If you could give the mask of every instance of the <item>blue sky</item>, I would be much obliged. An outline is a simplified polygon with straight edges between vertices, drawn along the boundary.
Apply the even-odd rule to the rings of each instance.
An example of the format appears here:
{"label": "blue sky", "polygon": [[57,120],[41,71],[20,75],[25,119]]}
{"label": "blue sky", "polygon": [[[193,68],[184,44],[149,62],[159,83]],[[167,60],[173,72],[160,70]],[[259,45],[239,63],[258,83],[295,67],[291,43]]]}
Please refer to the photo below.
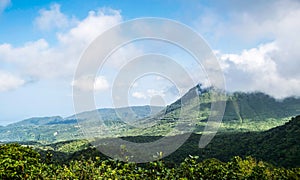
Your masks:
{"label": "blue sky", "polygon": [[[80,57],[92,40],[109,28],[120,23],[137,18],[150,17],[168,18],[189,26],[203,37],[215,53],[223,71],[226,85],[228,91],[261,91],[269,94],[277,98],[300,95],[300,50],[300,41],[298,33],[300,29],[300,2],[295,0],[250,1],[228,0],[185,1],[181,0],[151,0],[147,1],[139,0],[128,1],[120,0],[88,0],[84,2],[77,0],[62,1],[34,0],[30,1],[16,0],[0,0],[0,125],[9,123],[36,116],[45,116],[60,115],[65,117],[74,113],[72,95],[73,86],[84,88],[90,79],[84,79],[85,83],[73,80],[73,76]],[[172,57],[193,76],[194,81],[205,83],[205,78],[200,67],[195,68],[192,58],[175,47],[162,42],[135,42],[116,52],[102,72],[99,72],[95,82],[95,99],[98,107],[113,107],[111,99],[111,89],[114,78],[121,65],[127,62],[124,57],[128,57],[157,52]],[[168,79],[156,75],[152,75],[137,80],[128,93],[130,105],[150,104],[153,97],[158,98],[161,104],[167,104],[179,97],[178,91]]]}

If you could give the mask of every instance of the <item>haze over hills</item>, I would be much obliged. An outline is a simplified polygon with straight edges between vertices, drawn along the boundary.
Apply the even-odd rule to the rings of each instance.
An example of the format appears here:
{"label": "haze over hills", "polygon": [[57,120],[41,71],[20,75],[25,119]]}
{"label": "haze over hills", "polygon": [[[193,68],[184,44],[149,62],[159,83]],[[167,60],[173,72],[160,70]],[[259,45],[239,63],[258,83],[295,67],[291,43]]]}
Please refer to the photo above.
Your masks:
{"label": "haze over hills", "polygon": [[[200,86],[196,86],[180,99],[164,108],[162,107],[140,106],[115,109],[101,109],[93,111],[84,112],[64,118],[59,116],[35,118],[28,119],[2,127],[0,127],[0,141],[38,141],[47,143],[67,140],[87,138],[82,129],[82,125],[88,122],[90,131],[96,131],[100,137],[111,137],[130,136],[145,135],[149,136],[156,135],[161,135],[163,136],[172,131],[174,135],[184,133],[181,129],[173,131],[180,116],[181,105],[184,97],[189,105],[188,115],[186,115],[186,122],[191,121],[190,116],[195,124],[193,131],[196,133],[201,133],[207,123],[207,119],[210,113],[212,99],[212,95],[209,88],[203,90]],[[229,95],[223,100],[227,102],[222,124],[219,130],[220,132],[261,131],[266,130],[283,124],[288,121],[291,117],[300,114],[300,98],[291,97],[279,101],[270,96],[260,92],[248,93],[237,92]],[[99,132],[99,126],[105,126],[110,131]],[[197,92],[197,96],[190,96],[190,93],[194,93]],[[129,121],[123,122],[124,117]],[[199,101],[194,101],[197,97]],[[135,124],[139,127],[135,129]]]}
{"label": "haze over hills", "polygon": [[[0,127],[0,141],[37,141],[50,142],[73,139],[84,138],[82,133],[79,128],[78,121],[102,121],[107,124],[111,126],[122,123],[119,117],[120,115],[125,116],[129,111],[133,111],[136,116],[132,120],[143,118],[147,117],[163,109],[163,107],[155,106],[136,106],[132,107],[128,107],[115,109],[111,108],[107,108],[84,112],[64,118],[59,116],[45,117],[36,117],[27,119],[14,123],[4,126]],[[124,113],[119,115],[120,112]]]}
{"label": "haze over hills", "polygon": [[[163,107],[155,106],[149,106],[145,105],[147,106],[137,106],[121,108],[113,109],[115,108],[106,108],[83,112],[69,116],[69,117],[64,118],[60,116],[44,117],[35,117],[27,119],[14,123],[7,125],[8,127],[29,126],[49,125],[68,124],[77,124],[77,120],[97,120],[101,119],[103,121],[113,121],[117,122],[121,120],[118,116],[123,116],[130,111],[134,112],[136,116],[131,120],[134,120],[144,118],[151,115],[152,114],[154,114],[163,109]],[[123,112],[123,114],[119,114],[117,113]]]}

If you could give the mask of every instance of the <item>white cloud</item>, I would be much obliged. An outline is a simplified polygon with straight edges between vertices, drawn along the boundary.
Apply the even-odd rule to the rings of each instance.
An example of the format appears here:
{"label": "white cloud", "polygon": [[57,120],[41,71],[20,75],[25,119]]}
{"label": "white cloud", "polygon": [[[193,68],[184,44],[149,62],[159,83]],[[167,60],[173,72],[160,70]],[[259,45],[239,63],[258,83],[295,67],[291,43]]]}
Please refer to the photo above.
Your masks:
{"label": "white cloud", "polygon": [[[201,11],[204,11],[194,23],[197,29],[204,35],[208,34],[214,38],[220,40],[232,40],[227,44],[236,43],[254,43],[261,42],[262,39],[276,39],[282,30],[295,32],[297,29],[291,27],[290,25],[294,25],[299,24],[299,18],[298,13],[300,9],[300,3],[296,0],[275,0],[273,1],[262,1],[254,3],[249,1],[232,1],[224,4],[224,2],[218,3],[213,9],[205,8]],[[289,21],[289,25],[287,27],[284,22],[287,18],[293,21]]]}
{"label": "white cloud", "polygon": [[106,80],[104,76],[98,76],[95,81],[94,88],[96,91],[100,91],[107,90],[109,88],[109,84],[107,80]]}
{"label": "white cloud", "polygon": [[133,91],[132,96],[138,99],[146,99],[147,98],[145,94],[141,92],[134,92]]}
{"label": "white cloud", "polygon": [[[237,44],[242,44],[246,41],[251,41],[255,42],[252,48],[248,48],[239,53],[220,52],[222,70],[224,69],[228,88],[231,90],[239,90],[248,91],[261,90],[279,97],[291,95],[300,95],[299,85],[300,73],[299,69],[300,65],[300,43],[298,35],[300,31],[300,3],[290,0],[284,1],[278,0],[271,3],[266,3],[258,9],[256,7],[242,8],[236,8],[232,7],[227,10],[224,17],[220,14],[207,10],[205,15],[198,19],[198,27],[207,27],[202,29],[204,33],[208,33],[219,38],[232,39],[234,42],[241,41]],[[9,64],[24,76],[35,79],[56,78],[71,78],[81,55],[91,41],[103,32],[114,25],[122,22],[122,17],[119,11],[111,9],[100,9],[96,11],[90,11],[86,18],[75,21],[61,12],[59,4],[54,4],[48,9],[40,10],[40,15],[35,21],[38,26],[42,29],[50,29],[55,28],[57,31],[57,41],[56,45],[52,45],[44,39],[26,43],[22,46],[17,47],[10,44],[0,44],[0,62],[4,61]],[[108,64],[114,67],[121,67],[134,57],[145,53],[134,46],[127,45],[116,51],[110,58]],[[107,88],[103,80],[99,79],[98,84],[88,83],[84,87],[95,88],[100,90]],[[147,97],[151,94],[163,96],[163,92],[149,90],[142,94]],[[173,74],[180,81],[188,82],[181,77],[180,74]],[[0,1],[1,3],[6,2],[4,6],[0,4],[0,8],[7,6],[7,1]],[[134,96],[142,97],[140,93]],[[232,41],[225,41],[230,44]],[[202,74],[200,73],[190,73],[193,74]],[[201,79],[197,76],[196,80]],[[113,38],[122,38],[118,36]],[[266,37],[268,41],[264,41]],[[259,47],[255,46],[261,44]]]}
{"label": "white cloud", "polygon": [[278,64],[274,55],[280,51],[277,46],[275,42],[261,45],[257,48],[253,48],[248,50],[244,50],[241,54],[224,54],[220,55],[220,61],[224,64],[223,69],[227,83],[227,87],[232,91],[262,91],[268,94],[272,95],[277,98],[282,98],[288,96],[299,95],[300,89],[300,79],[296,77],[286,77],[281,75],[279,71],[282,67],[278,66]]}
{"label": "white cloud", "polygon": [[[273,43],[269,43],[259,46],[258,48],[254,48],[247,50],[243,50],[241,54],[223,54],[221,57],[222,60],[229,61],[234,64],[238,66],[242,71],[248,72],[256,74],[257,72],[258,71],[265,74],[267,73],[276,71],[276,65],[274,61],[270,57],[274,51],[278,50],[277,46]],[[228,63],[227,65],[223,66],[225,69],[229,67]]]}
{"label": "white cloud", "polygon": [[63,44],[70,45],[74,45],[74,43],[87,44],[89,43],[106,30],[122,21],[122,17],[119,11],[107,8],[103,8],[96,11],[90,11],[87,17],[78,23],[75,27],[71,29],[66,33],[58,33],[58,40]]}
{"label": "white cloud", "polygon": [[132,44],[128,44],[124,46],[121,47],[112,54],[111,55],[107,60],[107,65],[112,67],[116,69],[119,69],[135,58],[140,56],[144,54],[144,50],[143,52],[142,48],[138,48],[134,43]]}
{"label": "white cloud", "polygon": [[[86,49],[90,42],[103,32],[112,26],[121,22],[122,18],[119,12],[111,9],[100,9],[97,11],[91,11],[87,17],[80,21],[70,29],[63,32],[58,31],[57,38],[58,42],[54,45],[49,44],[46,39],[41,39],[32,42],[28,42],[21,46],[17,47],[10,44],[0,44],[0,62],[4,61],[13,67],[24,76],[39,80],[47,78],[66,78],[71,79],[75,70],[81,55],[84,50]],[[66,19],[66,16],[59,11],[59,4],[51,5],[50,11],[45,10],[41,10],[43,13],[42,19],[46,22],[44,27],[47,27],[47,23],[51,23],[56,18],[60,16],[64,18],[57,25],[70,24],[71,19]],[[46,17],[49,17],[48,21],[45,20]]]}
{"label": "white cloud", "polygon": [[55,77],[65,75],[65,73],[70,73],[70,70],[67,70],[68,65],[68,61],[64,60],[64,52],[58,50],[50,47],[46,40],[41,39],[34,42],[27,42],[24,46],[18,47],[14,47],[9,44],[4,44],[0,45],[0,61],[5,61],[17,67],[17,68],[21,73],[38,79]]}
{"label": "white cloud", "polygon": [[25,81],[22,79],[11,74],[6,72],[0,71],[0,92],[12,90],[17,88],[23,85],[24,85]]}
{"label": "white cloud", "polygon": [[157,96],[165,97],[165,94],[163,90],[148,89],[147,91],[147,95],[150,97]]}
{"label": "white cloud", "polygon": [[11,3],[11,1],[9,0],[0,0],[0,15]]}
{"label": "white cloud", "polygon": [[138,99],[144,99],[151,98],[155,96],[165,97],[165,91],[162,90],[148,89],[147,88],[146,92],[139,92],[137,91],[132,93],[132,97],[134,97]]}
{"label": "white cloud", "polygon": [[[300,32],[300,2],[293,0],[277,0],[273,1],[262,1],[257,4],[244,1],[233,3],[221,4],[214,9],[206,9],[205,13],[195,23],[200,32],[204,34],[209,34],[207,37],[216,41],[215,45],[220,43],[224,46],[222,52],[217,53],[221,59],[220,64],[224,71],[228,89],[232,91],[262,91],[279,98],[294,95],[300,96],[300,86],[299,81],[300,77],[300,73],[299,69],[300,65],[300,44],[298,32]],[[232,53],[224,51],[227,47]],[[215,12],[222,10],[222,14]],[[236,49],[245,49],[240,52]]]}
{"label": "white cloud", "polygon": [[39,12],[40,16],[35,19],[35,23],[38,27],[39,29],[44,30],[50,30],[56,28],[58,28],[59,29],[68,27],[72,22],[76,20],[69,20],[67,16],[60,11],[60,5],[58,4],[55,4],[51,5],[49,10],[45,9],[41,9]]}
{"label": "white cloud", "polygon": [[84,76],[80,78],[75,80],[72,82],[72,86],[73,86],[83,91],[104,91],[108,89],[109,88],[109,84],[105,77],[103,76],[98,76],[95,78],[94,79],[92,75],[88,76]]}

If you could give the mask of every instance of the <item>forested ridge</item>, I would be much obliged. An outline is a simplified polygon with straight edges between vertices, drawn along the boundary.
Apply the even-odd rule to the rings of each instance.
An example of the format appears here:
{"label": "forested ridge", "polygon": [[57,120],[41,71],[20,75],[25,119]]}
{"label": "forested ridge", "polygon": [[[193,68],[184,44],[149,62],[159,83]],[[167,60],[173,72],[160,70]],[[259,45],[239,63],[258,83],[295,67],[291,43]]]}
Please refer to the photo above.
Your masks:
{"label": "forested ridge", "polygon": [[[22,144],[4,144],[0,146],[0,179],[110,179],[208,179],[300,179],[300,157],[299,152],[300,138],[300,116],[296,116],[284,125],[262,132],[219,133],[207,147],[201,150],[197,147],[200,135],[194,133],[184,145],[171,155],[161,160],[153,162],[141,164],[111,160],[104,156],[88,144],[87,140],[61,142],[47,145],[53,149],[43,149],[39,143],[29,142]],[[149,136],[140,136],[138,137],[126,137],[128,140],[142,142],[153,141],[153,137]]]}

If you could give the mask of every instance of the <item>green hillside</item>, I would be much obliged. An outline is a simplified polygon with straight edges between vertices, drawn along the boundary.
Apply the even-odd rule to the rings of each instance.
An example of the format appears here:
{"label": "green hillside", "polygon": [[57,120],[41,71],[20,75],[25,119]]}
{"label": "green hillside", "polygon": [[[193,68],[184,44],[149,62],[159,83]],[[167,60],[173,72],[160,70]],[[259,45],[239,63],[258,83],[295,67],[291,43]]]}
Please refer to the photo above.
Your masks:
{"label": "green hillside", "polygon": [[239,156],[244,157],[251,156],[256,158],[279,166],[290,167],[300,167],[300,116],[297,116],[285,124],[263,132],[250,132],[228,133],[218,133],[208,145],[203,149],[199,149],[198,145],[201,135],[193,134],[186,143],[167,159],[170,161],[180,162],[185,157],[191,154],[199,156],[201,160],[209,158],[216,158],[225,161],[229,161],[234,156]]}
{"label": "green hillside", "polygon": [[47,117],[37,117],[28,119],[15,123],[0,127],[0,142],[2,141],[6,142],[13,141],[23,142],[24,141],[38,141],[44,143],[49,143],[53,142],[70,140],[75,139],[80,139],[84,138],[84,134],[82,132],[79,127],[78,122],[85,121],[103,121],[107,125],[113,128],[118,127],[124,123],[120,121],[119,114],[116,113],[122,113],[120,117],[125,117],[129,110],[134,112],[137,115],[131,120],[135,120],[140,118],[144,118],[153,114],[157,112],[162,109],[162,107],[152,106],[134,106],[136,107],[114,109],[110,108],[94,110],[94,111],[85,112],[70,116],[70,117],[63,118],[59,116]]}
{"label": "green hillside", "polygon": [[[200,135],[207,123],[207,120],[211,112],[211,104],[213,100],[210,88],[202,89],[199,85],[193,88],[180,99],[164,108],[160,107],[140,106],[114,109],[110,108],[84,112],[64,118],[58,116],[27,119],[4,127],[0,127],[0,141],[38,141],[44,143],[49,143],[77,139],[97,137],[107,138],[108,137],[143,136],[160,136],[181,134],[189,131]],[[264,131],[277,126],[284,124],[292,117],[300,113],[300,98],[292,97],[280,100],[277,100],[270,96],[259,92],[249,93],[236,92],[223,97],[221,101],[226,101],[226,107],[222,123],[218,132],[235,132]],[[181,114],[181,102],[187,103],[185,114]],[[178,120],[185,126],[180,126]],[[178,129],[177,127],[184,127],[185,129]]]}
{"label": "green hillside", "polygon": [[[292,97],[280,100],[277,100],[270,96],[260,92],[250,93],[237,92],[232,94],[228,94],[228,96],[223,98],[226,103],[225,113],[222,120],[222,124],[219,130],[221,132],[236,132],[259,131],[263,131],[283,124],[288,121],[293,116],[300,114],[300,98]],[[211,112],[211,104],[213,98],[210,89],[203,89],[199,86],[197,86],[191,90],[184,96],[187,96],[195,91],[200,95],[198,97],[190,95],[191,99],[185,100],[180,99],[168,106],[167,106],[165,110],[153,117],[145,120],[145,123],[149,123],[156,122],[156,124],[151,128],[156,130],[152,133],[149,129],[144,129],[144,135],[164,135],[172,130],[172,127],[175,127],[178,120],[181,114],[181,103],[186,100],[189,104],[189,109],[187,113],[183,115],[187,123],[191,122],[195,123],[195,128],[193,131],[201,134],[207,123],[207,120]],[[190,120],[189,116],[197,119]]]}
{"label": "green hillside", "polygon": [[[250,156],[262,161],[270,163],[277,166],[290,167],[300,167],[300,116],[298,116],[285,123],[285,124],[263,132],[252,132],[218,133],[206,147],[202,149],[199,148],[199,142],[201,135],[197,134],[192,134],[188,140],[177,150],[172,154],[164,158],[164,161],[169,164],[178,164],[191,155],[194,156],[198,156],[200,161],[212,158],[216,158],[222,161],[230,161],[232,157],[237,156],[245,158]],[[101,153],[86,140],[71,140],[73,141],[68,141],[45,145],[39,143],[31,142],[23,143],[38,149],[42,154],[46,155],[45,151],[53,153],[53,161],[62,163],[67,162],[81,158],[87,159],[99,156],[103,159],[109,159]],[[152,142],[161,138],[161,136],[131,136],[122,138],[130,141],[139,143],[148,142]],[[134,156],[134,153],[127,151],[125,155],[129,157]],[[107,148],[111,148],[112,144],[108,143]],[[110,142],[106,139],[104,139],[103,142]],[[97,142],[101,145],[101,140]],[[177,138],[181,138],[179,134]]]}
{"label": "green hillside", "polygon": [[59,116],[54,116],[52,117],[36,117],[23,120],[19,122],[13,123],[8,125],[8,127],[12,127],[25,126],[33,126],[48,125],[52,123],[50,122],[58,122],[63,121],[63,118]]}
{"label": "green hillside", "polygon": [[[201,134],[193,134],[179,149],[172,154],[159,161],[140,164],[110,160],[94,148],[85,140],[74,140],[45,145],[37,142],[25,142],[23,146],[16,144],[6,144],[0,145],[0,178],[3,179],[110,179],[267,179],[300,179],[300,116],[298,116],[283,125],[261,132],[244,132],[226,133],[222,132],[216,135],[212,141],[203,149],[197,148]],[[148,142],[162,138],[158,136],[139,136],[137,137],[126,137],[127,140],[137,142]],[[134,155],[127,151],[127,154]]]}

